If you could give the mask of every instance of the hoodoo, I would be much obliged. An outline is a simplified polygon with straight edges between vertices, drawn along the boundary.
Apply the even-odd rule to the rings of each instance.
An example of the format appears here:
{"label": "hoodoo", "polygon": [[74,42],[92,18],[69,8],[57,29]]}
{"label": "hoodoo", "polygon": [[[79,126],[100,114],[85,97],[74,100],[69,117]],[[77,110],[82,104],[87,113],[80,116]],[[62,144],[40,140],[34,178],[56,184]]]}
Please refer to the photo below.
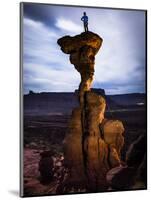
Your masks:
{"label": "hoodoo", "polygon": [[106,101],[103,96],[91,91],[91,87],[94,75],[95,57],[101,47],[103,40],[100,36],[92,32],[87,31],[73,37],[65,36],[59,39],[58,42],[63,52],[70,55],[70,62],[74,65],[75,69],[79,72],[81,76],[81,80],[78,92],[79,106],[73,110],[68,130],[66,137],[64,141],[64,151],[65,161],[66,165],[69,170],[69,174],[63,184],[64,188],[63,190],[65,193],[68,187],[75,188],[82,188],[89,192],[90,191],[105,191],[108,187],[108,183],[106,179],[106,175],[108,171],[115,167],[120,166],[121,162],[120,153],[124,143],[124,139],[123,135],[124,129],[122,122],[118,120],[111,120],[105,119],[104,115],[106,108]]}

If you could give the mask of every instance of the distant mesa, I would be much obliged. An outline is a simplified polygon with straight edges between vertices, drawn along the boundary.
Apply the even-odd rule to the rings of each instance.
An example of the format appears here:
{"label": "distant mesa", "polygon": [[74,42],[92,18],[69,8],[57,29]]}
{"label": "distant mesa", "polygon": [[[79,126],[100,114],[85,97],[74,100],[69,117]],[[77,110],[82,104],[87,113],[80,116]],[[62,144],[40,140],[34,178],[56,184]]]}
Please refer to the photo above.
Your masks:
{"label": "distant mesa", "polygon": [[31,90],[29,90],[29,95],[35,94],[36,93]]}
{"label": "distant mesa", "polygon": [[[24,114],[27,115],[49,115],[50,113],[54,115],[59,113],[66,114],[71,114],[72,109],[78,105],[77,94],[78,96],[78,92],[76,89],[75,92],[40,92],[38,93],[34,91],[30,90],[29,93],[24,95]],[[112,110],[127,109],[142,108],[147,105],[146,104],[146,95],[142,93],[123,94],[115,95],[107,95],[104,89],[100,88],[91,88],[91,92],[92,91],[106,98],[107,104],[107,112],[108,110]]]}

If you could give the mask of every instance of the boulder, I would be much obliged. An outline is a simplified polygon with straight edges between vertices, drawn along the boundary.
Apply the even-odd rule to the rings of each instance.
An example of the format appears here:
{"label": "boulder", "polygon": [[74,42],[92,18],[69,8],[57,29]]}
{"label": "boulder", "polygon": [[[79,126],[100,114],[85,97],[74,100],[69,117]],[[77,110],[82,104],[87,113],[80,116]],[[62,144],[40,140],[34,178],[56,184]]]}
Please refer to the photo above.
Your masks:
{"label": "boulder", "polygon": [[125,189],[127,190],[131,188],[134,183],[135,177],[135,169],[131,167],[125,166],[119,166],[114,168],[113,168],[109,171],[108,172],[106,178],[108,183],[112,189],[119,190],[125,190]]}
{"label": "boulder", "polygon": [[146,171],[147,166],[146,157],[146,139],[145,135],[142,135],[136,139],[130,146],[127,152],[126,157],[126,161],[127,165],[126,166],[122,166],[116,167],[110,170],[107,174],[107,181],[111,188],[114,189],[120,190],[127,189],[133,189],[146,188],[147,182],[147,175]]}
{"label": "boulder", "polygon": [[50,151],[45,151],[41,153],[40,154],[41,158],[40,159],[39,164],[40,180],[42,184],[46,184],[50,183],[53,179],[53,167],[54,167],[53,163],[52,152]]}

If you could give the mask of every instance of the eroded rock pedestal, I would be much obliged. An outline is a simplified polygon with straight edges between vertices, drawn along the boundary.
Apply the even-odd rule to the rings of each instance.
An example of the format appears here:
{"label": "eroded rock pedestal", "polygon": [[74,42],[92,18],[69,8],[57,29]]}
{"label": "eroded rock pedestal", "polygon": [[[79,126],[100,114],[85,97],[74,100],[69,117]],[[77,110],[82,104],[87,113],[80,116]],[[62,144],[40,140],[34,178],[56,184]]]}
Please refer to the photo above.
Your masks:
{"label": "eroded rock pedestal", "polygon": [[109,120],[104,118],[104,115],[106,107],[106,102],[104,97],[95,93],[91,91],[91,86],[93,79],[94,74],[94,70],[95,56],[99,50],[102,44],[102,38],[96,34],[91,32],[86,32],[74,37],[66,36],[58,40],[58,44],[60,45],[62,51],[67,54],[70,54],[70,61],[74,66],[76,70],[80,73],[81,77],[81,82],[79,86],[79,91],[78,95],[79,101],[79,107],[73,110],[68,131],[64,143],[64,147],[65,163],[69,171],[69,175],[66,180],[65,187],[84,188],[88,191],[104,191],[108,188],[108,184],[106,180],[106,175],[108,171],[114,167],[120,166],[121,161],[120,158],[120,153],[122,146],[123,148],[124,140],[123,136],[124,128],[122,122],[117,120]]}
{"label": "eroded rock pedestal", "polygon": [[95,56],[100,48],[103,40],[98,35],[91,32],[85,32],[83,33],[74,37],[66,36],[58,40],[58,43],[61,47],[61,49],[64,53],[69,54],[70,54],[70,60],[71,64],[73,64],[76,70],[80,73],[81,77],[81,82],[79,86],[79,94],[80,102],[81,106],[83,104],[83,100],[84,92],[90,90],[93,79],[94,73],[94,66]]}

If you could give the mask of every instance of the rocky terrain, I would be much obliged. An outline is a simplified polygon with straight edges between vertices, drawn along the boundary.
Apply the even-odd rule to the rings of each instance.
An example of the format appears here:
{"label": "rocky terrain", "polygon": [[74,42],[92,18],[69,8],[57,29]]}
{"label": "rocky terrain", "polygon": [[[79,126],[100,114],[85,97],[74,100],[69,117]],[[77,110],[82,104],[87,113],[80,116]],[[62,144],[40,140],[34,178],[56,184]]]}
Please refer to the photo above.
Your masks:
{"label": "rocky terrain", "polygon": [[[55,115],[47,116],[49,115],[39,116],[30,116],[25,116],[24,121],[24,188],[25,196],[34,196],[52,194],[56,194],[56,188],[58,185],[58,181],[59,177],[54,179],[49,185],[44,185],[40,183],[40,174],[38,168],[38,164],[40,160],[40,153],[49,150],[53,151],[54,157],[59,163],[60,167],[56,166],[59,171],[63,167],[62,164],[62,160],[60,164],[60,159],[63,154],[63,141],[68,128],[69,120],[71,115]],[[137,111],[133,110],[127,111],[114,111],[114,113],[106,112],[105,116],[111,119],[114,117],[122,120],[125,128],[125,132],[124,134],[125,138],[125,142],[124,146],[122,150],[122,159],[124,163],[126,159],[126,153],[131,143],[135,141],[140,135],[146,134],[146,110],[139,110]],[[143,189],[144,186],[137,185],[137,189]],[[79,192],[85,192],[84,188],[82,191],[79,188]],[[75,191],[71,191],[71,193]]]}

